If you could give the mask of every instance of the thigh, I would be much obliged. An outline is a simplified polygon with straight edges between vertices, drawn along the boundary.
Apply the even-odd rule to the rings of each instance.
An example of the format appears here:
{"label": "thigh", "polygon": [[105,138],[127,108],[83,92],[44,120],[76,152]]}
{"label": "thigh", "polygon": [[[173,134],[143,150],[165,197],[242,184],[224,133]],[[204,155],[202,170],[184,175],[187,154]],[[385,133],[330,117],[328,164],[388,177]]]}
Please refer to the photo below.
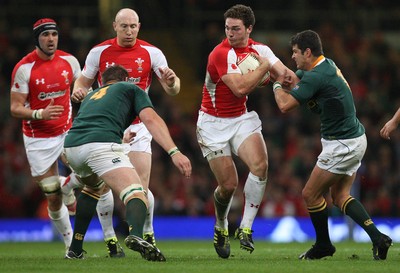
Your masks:
{"label": "thigh", "polygon": [[339,182],[344,175],[335,174],[328,171],[322,169],[317,166],[315,166],[303,190],[303,195],[308,206],[312,206],[316,205],[320,203],[325,194],[329,193],[330,187]]}
{"label": "thigh", "polygon": [[134,168],[120,167],[122,168],[113,169],[106,172],[101,175],[100,177],[113,191],[115,193],[120,196],[121,191],[133,184],[142,184],[139,177],[137,173]]}
{"label": "thigh", "polygon": [[268,165],[268,158],[267,149],[263,138],[260,133],[254,133],[245,139],[238,149],[238,155],[243,162],[249,167],[250,172],[258,176],[263,177],[267,174],[261,173],[257,173],[261,171],[266,173]]}
{"label": "thigh", "polygon": [[151,163],[152,157],[150,153],[131,151],[128,155],[131,162],[139,176],[143,185],[146,191],[148,189],[150,176],[152,161]]}
{"label": "thigh", "polygon": [[234,189],[237,187],[238,183],[238,177],[235,164],[234,163],[232,157],[228,156],[221,156],[223,157],[218,157],[211,160],[209,162],[210,167],[218,183],[218,185],[224,188],[229,189]]}

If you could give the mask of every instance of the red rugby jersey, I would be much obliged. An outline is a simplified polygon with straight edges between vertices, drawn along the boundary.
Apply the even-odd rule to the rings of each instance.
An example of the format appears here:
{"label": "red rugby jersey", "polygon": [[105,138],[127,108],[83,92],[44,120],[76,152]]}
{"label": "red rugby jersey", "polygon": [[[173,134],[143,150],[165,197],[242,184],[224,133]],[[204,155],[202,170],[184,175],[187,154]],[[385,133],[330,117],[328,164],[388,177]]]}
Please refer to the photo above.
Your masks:
{"label": "red rugby jersey", "polygon": [[19,92],[28,95],[26,103],[26,107],[33,109],[39,109],[44,108],[49,104],[51,99],[54,99],[54,105],[64,105],[64,111],[59,119],[51,120],[22,120],[22,126],[23,132],[26,136],[31,137],[44,138],[57,136],[69,130],[72,123],[72,108],[70,98],[71,86],[73,82],[79,75],[81,71],[78,60],[70,54],[60,50],[56,50],[53,60],[44,60],[40,58],[34,50],[19,61],[13,70],[11,82],[11,92]]}

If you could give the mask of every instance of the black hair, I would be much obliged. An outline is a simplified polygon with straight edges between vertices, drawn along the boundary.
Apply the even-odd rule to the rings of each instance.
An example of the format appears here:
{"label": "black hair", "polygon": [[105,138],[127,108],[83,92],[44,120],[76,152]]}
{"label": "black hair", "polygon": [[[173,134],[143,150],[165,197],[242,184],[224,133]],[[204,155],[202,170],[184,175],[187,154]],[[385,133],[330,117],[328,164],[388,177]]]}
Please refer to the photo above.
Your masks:
{"label": "black hair", "polygon": [[242,20],[245,27],[248,28],[250,25],[253,26],[255,25],[255,16],[253,11],[251,7],[240,4],[237,4],[228,9],[224,14],[224,21],[228,18],[238,19]]}
{"label": "black hair", "polygon": [[321,40],[319,36],[315,31],[310,30],[306,30],[296,34],[292,37],[290,41],[290,45],[293,47],[295,44],[300,49],[302,53],[308,48],[310,49],[313,56],[319,56],[324,54]]}
{"label": "black hair", "polygon": [[107,84],[107,82],[114,81],[125,81],[128,79],[129,75],[127,71],[123,66],[119,65],[115,65],[107,68],[102,74],[102,82],[103,84]]}

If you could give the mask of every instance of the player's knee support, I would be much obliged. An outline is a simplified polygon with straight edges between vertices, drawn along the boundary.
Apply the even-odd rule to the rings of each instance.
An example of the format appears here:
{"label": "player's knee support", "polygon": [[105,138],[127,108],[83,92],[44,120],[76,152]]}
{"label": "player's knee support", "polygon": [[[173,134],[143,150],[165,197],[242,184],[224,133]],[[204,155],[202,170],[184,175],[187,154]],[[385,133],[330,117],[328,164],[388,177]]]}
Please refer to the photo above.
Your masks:
{"label": "player's knee support", "polygon": [[142,196],[145,197],[145,193],[142,185],[140,184],[131,184],[121,191],[120,195],[119,196],[123,203],[125,204],[131,199],[136,196],[139,198]]}
{"label": "player's knee support", "polygon": [[46,196],[53,195],[59,193],[61,188],[59,176],[52,176],[42,179],[39,183],[38,182],[39,186]]}

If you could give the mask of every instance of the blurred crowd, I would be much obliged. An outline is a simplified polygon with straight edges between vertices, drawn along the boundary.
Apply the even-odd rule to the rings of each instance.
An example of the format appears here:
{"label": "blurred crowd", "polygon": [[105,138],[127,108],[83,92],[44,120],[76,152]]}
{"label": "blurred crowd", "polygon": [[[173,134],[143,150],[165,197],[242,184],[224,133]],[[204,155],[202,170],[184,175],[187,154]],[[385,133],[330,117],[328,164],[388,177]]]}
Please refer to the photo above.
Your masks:
{"label": "blurred crowd", "polygon": [[[372,217],[400,217],[400,134],[396,132],[389,141],[381,139],[378,132],[400,105],[400,51],[387,42],[383,32],[375,30],[369,33],[364,33],[351,24],[341,28],[331,23],[323,23],[314,28],[320,35],[323,43],[325,56],[334,60],[351,86],[357,110],[357,115],[365,127],[368,140],[368,148],[358,175],[353,194],[358,196]],[[280,113],[273,98],[272,89],[270,85],[256,91],[249,96],[249,110],[256,110],[263,122],[263,132],[267,145],[269,157],[269,171],[267,188],[264,201],[259,212],[259,217],[304,216],[308,215],[301,196],[301,191],[314,165],[321,148],[318,117],[303,108],[286,115]],[[189,180],[182,177],[173,166],[168,156],[157,144],[153,143],[153,164],[150,186],[156,198],[155,215],[214,216],[212,196],[216,183],[209,169],[207,161],[202,157],[196,139],[195,131],[198,107],[186,112],[174,97],[167,97],[155,82],[151,97],[158,113],[166,120],[172,136],[180,149],[193,161],[193,175]],[[43,213],[43,197],[41,192],[31,179],[22,139],[20,121],[10,117],[9,110],[9,96],[11,72],[14,66],[25,54],[33,49],[33,42],[29,28],[23,29],[17,27],[9,29],[5,21],[0,21],[0,212],[0,218],[33,217],[46,217],[47,213]],[[60,22],[60,49],[73,53],[83,65],[87,52],[96,42],[93,35],[83,43],[77,44],[71,23],[67,20]],[[195,98],[200,98],[205,62],[208,52],[223,36],[223,25],[218,29],[211,23],[209,27],[204,27],[203,37],[207,37],[196,73],[198,80],[197,89],[189,90],[182,86],[182,92],[192,92],[198,94]],[[269,45],[275,53],[288,67],[295,69],[288,42],[282,43],[275,40],[267,32],[258,33],[257,39]],[[237,160],[237,166],[241,182],[232,205],[231,218],[241,214],[243,200],[242,189],[247,174],[241,162]],[[116,215],[122,214],[123,209],[116,196]],[[332,207],[331,215],[340,215],[340,211]],[[64,173],[68,173],[68,168],[62,167]],[[163,50],[163,45],[155,44]],[[74,104],[75,110],[80,106]]]}

